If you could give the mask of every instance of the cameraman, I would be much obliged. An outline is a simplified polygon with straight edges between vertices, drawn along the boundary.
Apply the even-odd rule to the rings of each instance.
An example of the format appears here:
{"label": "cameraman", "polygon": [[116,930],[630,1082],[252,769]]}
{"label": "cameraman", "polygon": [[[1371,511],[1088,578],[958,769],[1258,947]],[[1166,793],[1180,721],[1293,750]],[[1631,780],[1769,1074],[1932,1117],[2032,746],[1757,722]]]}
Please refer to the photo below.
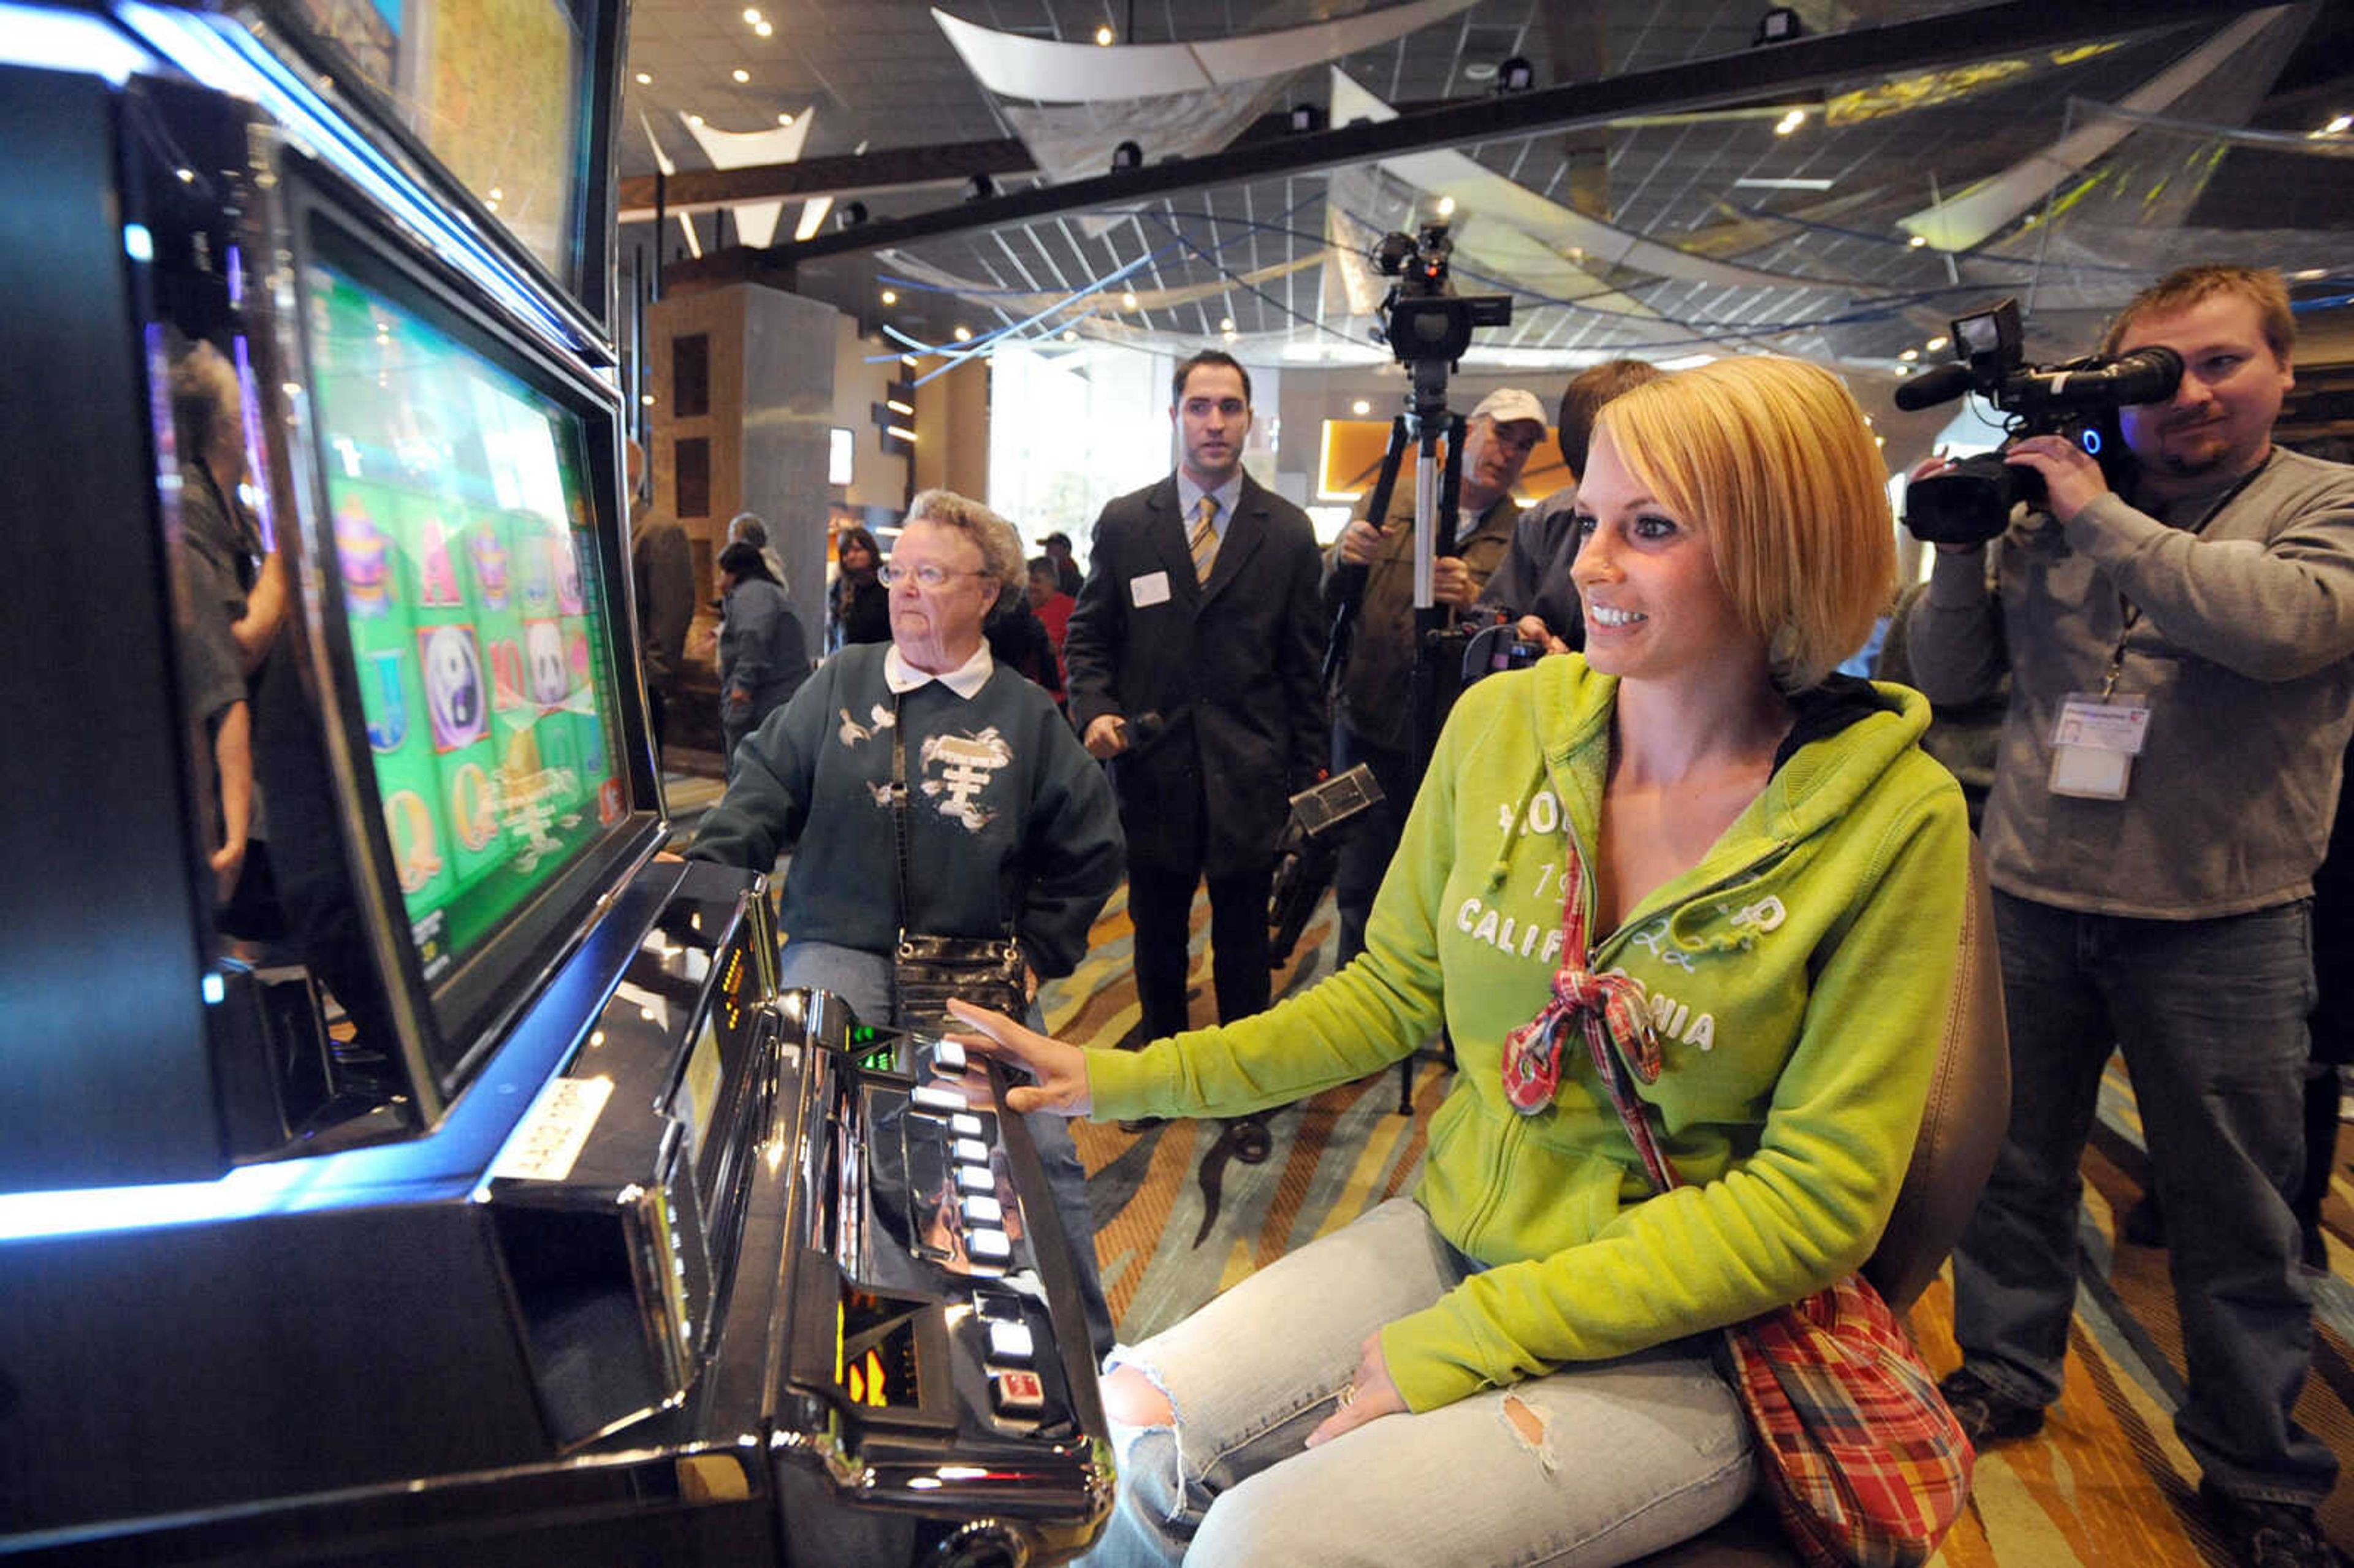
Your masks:
{"label": "cameraman", "polygon": [[2112,1041],[2126,1053],[2168,1227],[2189,1380],[2176,1430],[2202,1469],[2201,1500],[2242,1563],[2287,1565],[2338,1562],[2313,1517],[2337,1475],[2334,1455],[2291,1415],[2311,1361],[2312,1306],[2287,1194],[2301,1167],[2300,1106],[2315,982],[2308,927],[2312,874],[2325,849],[2354,705],[2354,470],[2274,449],[2269,433],[2291,385],[2294,325],[2284,284],[2273,270],[2205,265],[2172,273],[2131,301],[2105,334],[2106,355],[2159,344],[2179,352],[2186,369],[2172,398],[2122,409],[2127,493],[2113,493],[2094,459],[2058,435],[2020,440],[2004,457],[2044,480],[2049,509],[2012,522],[1990,591],[1982,545],[1945,546],[1905,626],[1922,687],[1934,702],[1967,701],[2012,676],[1984,839],[1996,899],[2012,1066],[2011,1119],[1999,1162],[1955,1257],[1957,1336],[1966,1358],[1943,1392],[1979,1445],[2035,1433],[2059,1391],[2077,1277],[2078,1170]]}
{"label": "cameraman", "polygon": [[[1377,524],[1360,511],[1328,554],[1323,592],[1328,620],[1343,597],[1344,567],[1365,570],[1353,641],[1340,683],[1331,744],[1334,776],[1362,761],[1372,768],[1384,798],[1365,812],[1341,848],[1334,889],[1341,927],[1337,962],[1344,966],[1363,949],[1365,923],[1421,778],[1414,747],[1412,683],[1416,657],[1414,591],[1416,499],[1410,483],[1398,484],[1387,518]],[[1469,609],[1511,545],[1520,510],[1510,494],[1546,428],[1543,408],[1530,392],[1508,387],[1490,393],[1473,408],[1464,436],[1454,553],[1433,561],[1433,599],[1458,614]],[[1458,659],[1442,655],[1438,715],[1442,719],[1458,688]]]}

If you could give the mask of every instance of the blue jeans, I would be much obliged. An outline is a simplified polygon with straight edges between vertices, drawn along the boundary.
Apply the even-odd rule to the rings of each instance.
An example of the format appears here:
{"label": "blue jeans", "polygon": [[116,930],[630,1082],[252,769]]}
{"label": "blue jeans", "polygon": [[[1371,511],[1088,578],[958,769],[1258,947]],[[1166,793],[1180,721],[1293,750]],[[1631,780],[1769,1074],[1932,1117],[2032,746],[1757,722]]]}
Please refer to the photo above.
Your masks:
{"label": "blue jeans", "polygon": [[1364,1337],[1381,1325],[1431,1305],[1478,1267],[1449,1246],[1414,1200],[1399,1198],[1252,1275],[1194,1314],[1140,1346],[1115,1351],[1110,1365],[1134,1364],[1171,1401],[1174,1425],[1140,1428],[1112,1423],[1121,1489],[1110,1524],[1085,1563],[1096,1568],[1184,1563],[1191,1568],[1459,1563],[1487,1568],[1622,1563],[1702,1532],[1740,1506],[1752,1484],[1748,1428],[1734,1396],[1710,1366],[1704,1336],[1607,1362],[1584,1363],[1423,1414],[1380,1416],[1311,1451],[1302,1446],[1352,1379]]}
{"label": "blue jeans", "polygon": [[2299,1233],[2288,1201],[2302,1171],[2306,1016],[2315,999],[2307,904],[2300,901],[2231,918],[2177,922],[2084,915],[1995,894],[2012,1075],[2011,1123],[1988,1189],[1955,1255],[1956,1332],[1968,1367],[2006,1397],[2041,1405],[2057,1398],[2077,1282],[2079,1167],[2112,1043],[2123,1050],[2142,1118],[2155,1188],[2166,1217],[2171,1276],[2183,1336],[2189,1393],[2175,1416],[2176,1430],[2210,1480],[2226,1493],[2249,1499],[2313,1504],[2329,1492],[2338,1468],[2331,1452],[2290,1414],[2309,1370],[2313,1337],[2310,1287],[2299,1266]]}
{"label": "blue jeans", "polygon": [[[1088,1205],[1086,1171],[1065,1117],[1034,1111],[1023,1118],[1045,1173],[1060,1222],[1068,1242],[1095,1359],[1099,1362],[1114,1344],[1115,1333],[1094,1246],[1094,1224]],[[883,954],[807,939],[788,939],[780,950],[779,985],[828,991],[845,1001],[863,1022],[888,1021],[891,1016],[890,960]],[[1043,1020],[1034,1001],[1026,1022],[1043,1031]]]}

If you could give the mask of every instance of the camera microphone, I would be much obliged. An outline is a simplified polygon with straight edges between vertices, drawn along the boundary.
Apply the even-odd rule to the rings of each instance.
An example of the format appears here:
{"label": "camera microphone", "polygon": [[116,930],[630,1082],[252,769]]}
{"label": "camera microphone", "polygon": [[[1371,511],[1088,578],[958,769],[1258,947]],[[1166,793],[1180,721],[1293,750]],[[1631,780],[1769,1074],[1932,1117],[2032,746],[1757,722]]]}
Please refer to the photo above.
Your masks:
{"label": "camera microphone", "polygon": [[2037,399],[2054,406],[2105,408],[2151,403],[2172,397],[2179,386],[2184,366],[2179,352],[2162,345],[2149,345],[2085,369],[2073,369],[2064,366],[2031,376]]}
{"label": "camera microphone", "polygon": [[1893,400],[1897,408],[1907,411],[1916,411],[1948,401],[1964,394],[1976,384],[1972,369],[1966,361],[1951,361],[1901,382],[1894,390]]}

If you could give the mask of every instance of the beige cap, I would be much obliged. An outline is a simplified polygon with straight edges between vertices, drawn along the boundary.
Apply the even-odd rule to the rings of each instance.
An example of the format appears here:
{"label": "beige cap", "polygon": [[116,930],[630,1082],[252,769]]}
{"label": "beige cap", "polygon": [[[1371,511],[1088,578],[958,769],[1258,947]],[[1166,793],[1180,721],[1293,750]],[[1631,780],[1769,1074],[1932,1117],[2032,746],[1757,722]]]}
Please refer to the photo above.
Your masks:
{"label": "beige cap", "polygon": [[1501,388],[1488,394],[1471,412],[1470,418],[1488,417],[1496,424],[1532,420],[1542,428],[1549,425],[1546,410],[1532,394],[1519,388]]}

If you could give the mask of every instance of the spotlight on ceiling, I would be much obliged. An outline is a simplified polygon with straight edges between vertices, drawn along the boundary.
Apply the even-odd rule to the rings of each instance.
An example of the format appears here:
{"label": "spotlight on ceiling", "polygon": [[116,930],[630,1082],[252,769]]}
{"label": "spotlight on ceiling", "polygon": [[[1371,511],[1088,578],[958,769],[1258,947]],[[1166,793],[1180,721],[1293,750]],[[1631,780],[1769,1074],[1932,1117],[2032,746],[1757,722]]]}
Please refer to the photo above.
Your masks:
{"label": "spotlight on ceiling", "polygon": [[1322,106],[1311,103],[1298,103],[1288,109],[1288,130],[1295,133],[1310,132],[1324,129],[1329,122],[1329,115]]}
{"label": "spotlight on ceiling", "polygon": [[833,211],[833,223],[837,231],[846,231],[863,225],[868,220],[868,210],[863,202],[854,200],[838,205]]}
{"label": "spotlight on ceiling", "polygon": [[995,183],[991,176],[985,173],[976,173],[966,181],[965,195],[967,200],[981,200],[990,198],[998,194]]}
{"label": "spotlight on ceiling", "polygon": [[1115,172],[1135,169],[1140,167],[1143,162],[1143,154],[1140,143],[1132,140],[1125,140],[1117,144],[1111,155],[1110,169]]}
{"label": "spotlight on ceiling", "polygon": [[1757,47],[1786,42],[1803,36],[1806,30],[1796,10],[1788,6],[1776,6],[1766,10],[1759,21],[1752,47]]}
{"label": "spotlight on ceiling", "polygon": [[1534,83],[1533,67],[1526,58],[1515,56],[1503,60],[1497,69],[1494,90],[1500,93],[1513,93],[1528,90]]}

